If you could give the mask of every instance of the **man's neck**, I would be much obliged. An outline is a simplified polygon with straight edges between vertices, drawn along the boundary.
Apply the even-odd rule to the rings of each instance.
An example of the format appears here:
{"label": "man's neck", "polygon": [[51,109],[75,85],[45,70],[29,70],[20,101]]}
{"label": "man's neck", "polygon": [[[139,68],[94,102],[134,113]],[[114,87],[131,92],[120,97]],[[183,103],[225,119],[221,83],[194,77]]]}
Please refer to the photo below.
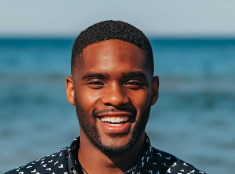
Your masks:
{"label": "man's neck", "polygon": [[106,174],[115,173],[120,174],[130,169],[135,166],[137,162],[140,158],[142,154],[142,151],[144,144],[145,133],[142,134],[137,142],[131,149],[124,153],[119,155],[114,156],[108,156],[103,153],[92,144],[88,138],[81,133],[80,136],[80,147],[78,153],[78,158],[81,165],[86,171],[87,173],[91,174],[95,174],[99,173]]}

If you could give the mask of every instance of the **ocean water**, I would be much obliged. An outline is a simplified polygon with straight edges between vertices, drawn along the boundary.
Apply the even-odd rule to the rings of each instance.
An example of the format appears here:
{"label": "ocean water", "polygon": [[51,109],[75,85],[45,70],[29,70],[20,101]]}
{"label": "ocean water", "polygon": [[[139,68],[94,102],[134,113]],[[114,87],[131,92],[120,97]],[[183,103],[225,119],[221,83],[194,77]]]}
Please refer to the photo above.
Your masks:
{"label": "ocean water", "polygon": [[[217,39],[150,39],[153,47],[155,66],[155,75],[160,76],[160,93],[158,102],[152,108],[149,122],[146,130],[151,139],[151,143],[155,147],[173,154],[206,172],[216,174],[234,173],[235,155],[235,40]],[[65,94],[65,77],[70,74],[70,61],[73,39],[0,39],[0,173],[58,151],[71,143],[73,139],[79,135],[79,128],[74,107],[67,102]]]}

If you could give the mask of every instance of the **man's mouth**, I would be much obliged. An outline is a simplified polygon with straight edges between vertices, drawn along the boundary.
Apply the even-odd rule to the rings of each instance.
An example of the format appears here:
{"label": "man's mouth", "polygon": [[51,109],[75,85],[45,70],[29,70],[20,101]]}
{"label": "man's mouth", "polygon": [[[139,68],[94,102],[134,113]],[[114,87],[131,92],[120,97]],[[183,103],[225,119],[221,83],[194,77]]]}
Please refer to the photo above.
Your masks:
{"label": "man's mouth", "polygon": [[118,117],[102,116],[104,117],[99,117],[100,120],[104,123],[110,126],[120,126],[124,124],[129,121],[130,121],[130,117],[126,116]]}

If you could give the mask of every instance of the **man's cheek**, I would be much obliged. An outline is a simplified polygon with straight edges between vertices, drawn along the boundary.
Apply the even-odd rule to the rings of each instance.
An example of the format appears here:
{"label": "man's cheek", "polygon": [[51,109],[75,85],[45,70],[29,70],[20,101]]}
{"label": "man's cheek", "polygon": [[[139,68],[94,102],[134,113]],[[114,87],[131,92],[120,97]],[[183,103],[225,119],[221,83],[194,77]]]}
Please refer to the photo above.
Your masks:
{"label": "man's cheek", "polygon": [[135,106],[136,107],[140,109],[145,109],[150,106],[149,105],[151,99],[150,95],[147,94],[143,92],[144,93],[134,95],[133,94],[130,98],[132,102]]}
{"label": "man's cheek", "polygon": [[100,96],[101,95],[97,94],[97,92],[92,91],[88,91],[86,92],[79,92],[78,97],[78,98],[81,102],[81,103],[85,105],[85,106],[94,104],[99,100]]}

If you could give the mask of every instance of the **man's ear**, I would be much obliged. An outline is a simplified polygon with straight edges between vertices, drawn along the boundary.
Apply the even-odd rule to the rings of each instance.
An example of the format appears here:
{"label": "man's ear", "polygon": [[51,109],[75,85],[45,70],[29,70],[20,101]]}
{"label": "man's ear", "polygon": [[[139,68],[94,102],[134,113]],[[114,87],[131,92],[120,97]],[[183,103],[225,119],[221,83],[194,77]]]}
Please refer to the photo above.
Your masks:
{"label": "man's ear", "polygon": [[154,78],[153,76],[152,85],[152,92],[151,101],[151,105],[153,105],[157,102],[159,95],[159,78],[160,77],[156,76]]}
{"label": "man's ear", "polygon": [[67,76],[66,79],[66,96],[68,101],[71,105],[75,105],[75,97],[74,84],[73,79],[69,76]]}

